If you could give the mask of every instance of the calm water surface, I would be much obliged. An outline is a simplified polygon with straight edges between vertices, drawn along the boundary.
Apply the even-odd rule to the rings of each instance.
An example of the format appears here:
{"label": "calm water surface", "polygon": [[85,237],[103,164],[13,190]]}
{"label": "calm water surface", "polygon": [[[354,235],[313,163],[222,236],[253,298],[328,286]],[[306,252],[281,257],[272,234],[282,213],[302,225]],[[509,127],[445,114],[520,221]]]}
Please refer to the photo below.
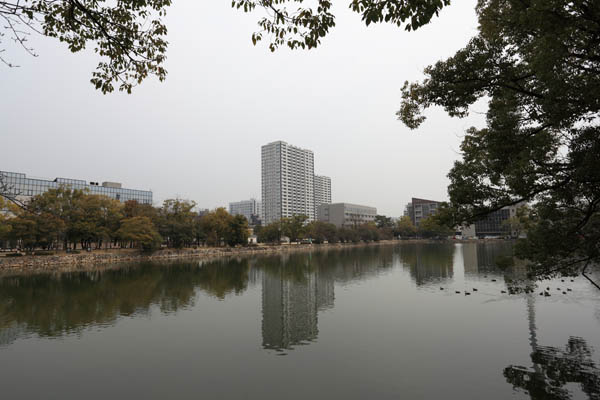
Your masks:
{"label": "calm water surface", "polygon": [[[511,281],[524,275],[519,265],[503,272],[494,266],[496,258],[512,252],[509,243],[471,244],[380,246],[211,262],[184,262],[173,264],[141,264],[90,272],[0,278],[0,391],[2,399],[168,399],[588,399],[600,399],[600,292],[582,278],[540,282],[534,293],[506,294]],[[552,296],[540,296],[540,291],[548,287]]]}

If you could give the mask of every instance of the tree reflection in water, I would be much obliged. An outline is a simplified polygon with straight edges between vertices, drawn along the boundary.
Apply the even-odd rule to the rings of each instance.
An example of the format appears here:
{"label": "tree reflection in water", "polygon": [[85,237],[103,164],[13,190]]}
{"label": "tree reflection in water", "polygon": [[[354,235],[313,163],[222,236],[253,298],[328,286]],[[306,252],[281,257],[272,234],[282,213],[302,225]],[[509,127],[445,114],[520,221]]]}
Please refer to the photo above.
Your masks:
{"label": "tree reflection in water", "polygon": [[509,366],[504,371],[504,375],[509,383],[514,386],[528,391],[531,399],[571,399],[571,394],[564,386],[570,383],[580,384],[583,391],[591,399],[595,400],[600,399],[600,371],[591,358],[591,350],[584,339],[577,337],[571,337],[564,350],[552,347],[539,346],[530,356],[535,367],[529,368],[518,366]]}
{"label": "tree reflection in water", "polygon": [[9,344],[17,337],[32,333],[45,337],[53,337],[79,332],[87,327],[112,325],[121,316],[141,315],[147,314],[152,306],[157,306],[162,313],[170,313],[193,305],[197,289],[220,299],[231,293],[241,293],[247,288],[249,265],[247,259],[230,259],[200,264],[196,262],[179,262],[171,265],[144,263],[129,267],[62,274],[21,276],[0,279],[0,345]]}
{"label": "tree reflection in water", "polygon": [[600,400],[600,371],[592,359],[592,351],[585,340],[579,337],[570,337],[564,351],[558,348],[545,346],[538,346],[535,319],[535,298],[530,293],[526,298],[527,302],[529,333],[529,340],[532,351],[531,358],[534,365],[530,368],[512,365],[504,369],[503,373],[507,381],[515,387],[528,391],[531,399],[538,400],[555,400],[572,398],[570,391],[565,386],[569,384],[580,384],[582,390],[591,400]]}

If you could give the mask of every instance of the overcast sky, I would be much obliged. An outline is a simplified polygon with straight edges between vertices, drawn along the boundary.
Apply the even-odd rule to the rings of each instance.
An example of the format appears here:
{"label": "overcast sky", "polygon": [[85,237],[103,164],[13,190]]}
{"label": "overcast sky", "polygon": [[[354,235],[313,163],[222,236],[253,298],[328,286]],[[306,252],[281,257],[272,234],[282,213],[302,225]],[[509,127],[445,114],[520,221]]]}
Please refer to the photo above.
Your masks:
{"label": "overcast sky", "polygon": [[156,204],[167,198],[179,197],[196,201],[201,208],[212,208],[251,197],[260,198],[260,146],[277,139],[314,151],[315,173],[332,177],[332,201],[358,203],[377,207],[379,213],[398,217],[411,196],[447,200],[447,173],[458,156],[460,140],[467,127],[483,123],[483,106],[467,119],[449,119],[440,108],[428,111],[428,121],[416,132],[404,127],[393,115],[400,105],[400,89],[404,81],[420,80],[424,67],[451,55],[476,34],[477,23],[474,9],[476,0],[463,0],[450,6],[428,26],[412,33],[391,25],[364,26],[359,16],[346,9],[348,0],[337,2],[337,25],[319,49],[308,51],[282,49],[272,54],[264,43],[254,47],[250,39],[262,10],[248,15],[232,9],[228,0],[175,1],[167,17],[169,47],[166,66],[169,73],[165,83],[150,78],[130,95],[115,93],[104,96],[88,83],[97,60],[91,52],[72,54],[58,41],[34,35],[30,41],[40,56],[32,59],[16,47],[8,47],[4,56],[22,66],[11,69],[0,65],[1,154],[0,169],[46,178],[64,177],[95,181],[118,181],[126,187],[153,190]]}

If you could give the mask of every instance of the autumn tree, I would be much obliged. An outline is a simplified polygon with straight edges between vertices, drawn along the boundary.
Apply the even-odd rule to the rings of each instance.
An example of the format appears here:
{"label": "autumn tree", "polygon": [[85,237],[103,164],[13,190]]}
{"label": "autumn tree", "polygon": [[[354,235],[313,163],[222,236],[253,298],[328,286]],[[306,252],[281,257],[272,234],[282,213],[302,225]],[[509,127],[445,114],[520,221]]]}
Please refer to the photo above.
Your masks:
{"label": "autumn tree", "polygon": [[[228,235],[230,234],[232,227],[231,225],[232,221],[232,217],[225,208],[220,207],[204,215],[200,219],[200,228],[202,231],[208,245],[213,246],[220,246],[222,242],[227,241]],[[247,228],[247,221],[246,226]]]}
{"label": "autumn tree", "polygon": [[156,229],[149,217],[145,216],[135,216],[123,220],[119,229],[115,232],[115,236],[123,243],[132,243],[134,247],[139,247],[146,251],[151,251],[161,246],[162,238]]}

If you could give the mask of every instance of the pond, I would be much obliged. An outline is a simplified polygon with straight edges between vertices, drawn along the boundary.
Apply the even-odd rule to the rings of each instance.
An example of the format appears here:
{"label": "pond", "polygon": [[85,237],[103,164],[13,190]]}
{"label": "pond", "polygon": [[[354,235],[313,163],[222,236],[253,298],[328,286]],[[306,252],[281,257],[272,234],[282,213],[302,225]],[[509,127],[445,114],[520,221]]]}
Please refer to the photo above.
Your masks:
{"label": "pond", "polygon": [[540,281],[534,291],[510,293],[515,281],[524,278],[524,267],[519,263],[501,271],[495,261],[513,253],[510,242],[385,245],[291,253],[272,256],[231,259],[123,265],[76,273],[11,276],[0,278],[0,388],[4,399],[105,399],[109,398],[178,399],[441,399],[600,399],[600,292],[582,277]]}

